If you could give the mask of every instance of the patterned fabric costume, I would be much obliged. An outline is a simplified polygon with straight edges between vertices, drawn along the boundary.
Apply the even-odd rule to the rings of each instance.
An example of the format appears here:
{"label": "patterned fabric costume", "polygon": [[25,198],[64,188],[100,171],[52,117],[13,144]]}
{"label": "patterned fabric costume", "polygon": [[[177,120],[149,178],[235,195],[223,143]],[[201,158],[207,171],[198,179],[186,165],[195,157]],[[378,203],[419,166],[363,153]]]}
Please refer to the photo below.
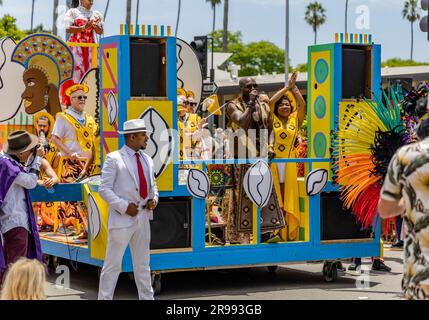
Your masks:
{"label": "patterned fabric costume", "polygon": [[[74,83],[79,83],[82,78],[86,73],[86,72],[92,68],[92,48],[86,47],[79,47],[77,46],[72,48],[75,61],[75,68],[73,77]],[[100,19],[101,23],[103,20],[103,16],[98,11],[88,10],[82,6],[71,9],[67,12],[65,17],[66,29],[72,26],[79,27],[83,27],[90,20]],[[85,43],[89,44],[96,43],[96,38],[95,31],[91,28],[81,33],[72,34],[69,39],[69,42],[80,43]]]}
{"label": "patterned fabric costume", "polygon": [[[288,227],[287,239],[291,241],[299,240],[300,217],[297,169],[296,163],[280,163],[278,164],[272,164],[271,168],[274,180],[276,192],[281,206],[286,214],[286,219]],[[284,127],[282,122],[278,117],[274,115],[274,125],[275,141],[274,150],[277,158],[287,159],[296,157],[295,143],[298,133],[298,116],[296,111],[289,116],[286,126]],[[281,190],[281,184],[284,184],[284,191]]]}
{"label": "patterned fabric costume", "polygon": [[[227,241],[245,243],[249,243],[253,224],[253,203],[247,196],[244,191],[243,183],[244,175],[251,165],[234,165],[232,170],[234,177],[235,184],[233,189],[227,190],[228,204],[226,210],[226,220],[228,223],[226,237]],[[267,104],[262,103],[262,108],[260,108],[259,122],[251,121],[247,128],[241,128],[231,120],[227,110],[227,116],[229,120],[228,127],[234,131],[241,129],[245,130],[246,134],[239,137],[234,144],[235,157],[239,156],[238,151],[239,149],[238,144],[245,146],[244,148],[248,153],[251,149],[259,151],[260,138],[258,135],[255,141],[251,141],[251,139],[247,139],[247,133],[249,129],[269,129],[271,120],[269,108]],[[273,231],[285,228],[285,223],[283,213],[280,207],[276,192],[273,190],[270,199],[266,207],[262,208],[261,213],[261,232]],[[230,102],[235,108],[244,113],[247,107],[240,97]]]}
{"label": "patterned fabric costume", "polygon": [[382,198],[389,201],[397,201],[404,197],[407,210],[404,219],[405,224],[404,265],[404,275],[402,283],[402,287],[405,293],[407,299],[429,299],[429,191],[428,187],[429,175],[429,138],[418,143],[402,147],[395,155],[390,163],[387,175],[382,190]]}

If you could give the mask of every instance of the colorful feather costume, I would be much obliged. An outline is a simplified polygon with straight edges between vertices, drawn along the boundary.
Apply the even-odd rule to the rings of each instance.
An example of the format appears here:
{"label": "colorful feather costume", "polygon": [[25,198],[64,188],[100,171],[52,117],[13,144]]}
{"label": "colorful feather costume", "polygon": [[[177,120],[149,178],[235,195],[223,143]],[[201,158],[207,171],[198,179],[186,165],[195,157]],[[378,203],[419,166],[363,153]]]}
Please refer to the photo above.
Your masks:
{"label": "colorful feather costume", "polygon": [[374,102],[366,100],[362,102],[348,105],[342,112],[338,132],[334,133],[332,156],[334,163],[334,174],[336,182],[340,185],[341,196],[346,208],[351,209],[357,220],[365,228],[375,227],[378,222],[377,208],[381,190],[390,161],[397,149],[410,142],[410,136],[406,119],[401,112],[400,101],[400,94],[390,87],[391,99],[383,92],[384,102],[378,99]]}

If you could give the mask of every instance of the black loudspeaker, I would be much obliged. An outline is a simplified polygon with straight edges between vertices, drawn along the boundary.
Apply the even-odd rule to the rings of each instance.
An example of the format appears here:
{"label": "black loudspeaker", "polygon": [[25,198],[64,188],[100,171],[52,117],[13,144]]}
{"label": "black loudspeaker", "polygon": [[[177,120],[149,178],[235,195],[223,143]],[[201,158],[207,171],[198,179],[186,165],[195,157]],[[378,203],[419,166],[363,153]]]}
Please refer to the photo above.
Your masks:
{"label": "black loudspeaker", "polygon": [[163,97],[167,96],[166,87],[167,89],[166,78],[166,44],[160,39],[150,39],[132,38],[130,41],[130,75],[131,97]]}
{"label": "black loudspeaker", "polygon": [[372,231],[367,229],[363,229],[356,221],[354,216],[350,210],[344,208],[339,192],[321,193],[321,241],[334,240],[367,239],[372,237]]}
{"label": "black loudspeaker", "polygon": [[372,73],[370,66],[371,65],[370,56],[364,46],[344,46],[342,53],[342,91],[343,99],[359,99],[365,97],[370,99],[372,90],[370,78]]}
{"label": "black loudspeaker", "polygon": [[189,248],[191,245],[191,224],[190,220],[191,212],[191,200],[188,198],[179,198],[169,199],[161,198],[159,203],[154,212],[154,219],[151,223],[151,249],[168,249]]}

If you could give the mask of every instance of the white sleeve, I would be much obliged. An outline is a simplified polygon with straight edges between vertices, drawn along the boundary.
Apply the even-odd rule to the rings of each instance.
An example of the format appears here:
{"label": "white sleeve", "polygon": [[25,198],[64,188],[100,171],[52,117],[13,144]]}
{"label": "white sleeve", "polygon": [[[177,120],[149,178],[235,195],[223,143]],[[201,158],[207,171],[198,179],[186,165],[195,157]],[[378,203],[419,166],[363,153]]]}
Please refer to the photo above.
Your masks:
{"label": "white sleeve", "polygon": [[[153,172],[153,177],[151,177],[151,178],[154,182],[152,190],[153,196],[154,194],[154,199],[156,202],[157,204],[159,201],[159,194],[158,190],[157,183],[155,175],[154,170],[152,170]],[[148,158],[150,162],[151,167],[154,168],[154,163],[152,158],[148,157]]]}
{"label": "white sleeve", "polygon": [[69,9],[66,13],[64,19],[65,27],[66,29],[69,28],[74,25],[75,18],[75,14],[74,13],[75,9]]}
{"label": "white sleeve", "polygon": [[129,205],[128,201],[120,198],[114,191],[114,184],[116,181],[117,171],[117,167],[116,160],[112,157],[108,155],[106,158],[102,171],[101,180],[99,191],[100,196],[105,200],[108,205],[117,211],[121,214],[125,214],[127,210]]}
{"label": "white sleeve", "polygon": [[62,116],[59,116],[55,122],[52,132],[52,135],[54,135],[61,139],[63,139],[65,136],[65,129],[64,131],[65,126],[64,119],[63,120]]}
{"label": "white sleeve", "polygon": [[98,11],[94,11],[94,16],[96,19],[100,19],[101,22],[100,23],[102,28],[104,25],[104,19],[102,14]]}
{"label": "white sleeve", "polygon": [[17,177],[15,178],[14,183],[26,189],[30,190],[36,188],[39,174],[37,173],[39,170],[41,165],[42,159],[41,157],[36,157],[33,162],[33,163],[30,168],[30,170],[32,169],[37,171],[37,172],[31,171],[30,172],[30,173],[23,172],[19,173]]}

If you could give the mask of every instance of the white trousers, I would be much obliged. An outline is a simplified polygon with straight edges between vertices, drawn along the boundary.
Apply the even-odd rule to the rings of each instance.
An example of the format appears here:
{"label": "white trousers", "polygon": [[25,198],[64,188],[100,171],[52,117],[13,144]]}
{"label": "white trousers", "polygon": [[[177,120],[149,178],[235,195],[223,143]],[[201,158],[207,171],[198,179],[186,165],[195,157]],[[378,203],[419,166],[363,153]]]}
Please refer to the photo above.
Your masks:
{"label": "white trousers", "polygon": [[128,228],[116,229],[109,230],[107,250],[100,279],[98,300],[113,300],[114,293],[118,278],[121,272],[123,256],[128,245],[130,245],[132,258],[135,282],[137,287],[140,300],[154,300],[154,295],[152,286],[150,266],[150,230],[149,215],[145,213],[140,213],[138,221],[139,222]]}

